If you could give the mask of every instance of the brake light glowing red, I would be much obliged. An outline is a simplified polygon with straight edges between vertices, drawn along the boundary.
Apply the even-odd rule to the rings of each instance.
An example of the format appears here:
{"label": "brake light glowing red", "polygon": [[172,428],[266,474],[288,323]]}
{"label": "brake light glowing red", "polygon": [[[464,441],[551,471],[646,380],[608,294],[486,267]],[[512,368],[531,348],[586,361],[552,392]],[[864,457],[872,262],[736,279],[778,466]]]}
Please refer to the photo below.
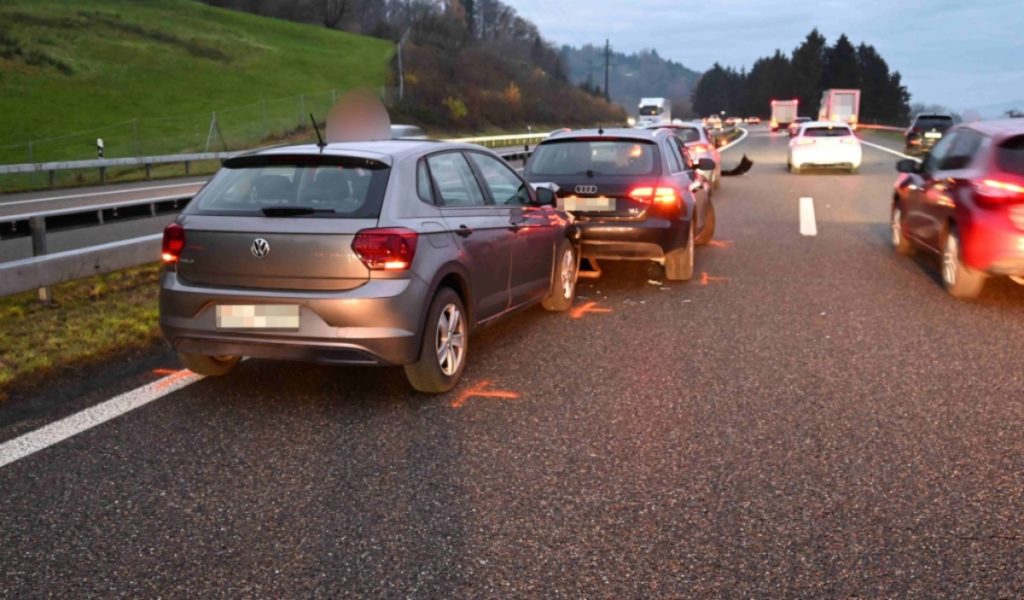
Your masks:
{"label": "brake light glowing red", "polygon": [[165,227],[163,234],[161,258],[162,262],[170,264],[178,261],[185,244],[185,230],[179,223],[171,223]]}
{"label": "brake light glowing red", "polygon": [[655,203],[653,204],[670,205],[677,204],[679,200],[679,194],[674,188],[662,186],[655,187],[649,186],[636,187],[629,191],[628,196],[633,199],[648,204]]}
{"label": "brake light glowing red", "polygon": [[989,178],[973,184],[979,199],[982,203],[995,204],[999,204],[1009,202],[1019,202],[1024,201],[1024,186],[1004,181]]}
{"label": "brake light glowing red", "polygon": [[411,265],[415,255],[418,239],[418,232],[403,228],[381,228],[364,230],[357,233],[352,243],[352,249],[369,270],[407,270]]}
{"label": "brake light glowing red", "polygon": [[709,152],[708,146],[702,143],[696,143],[688,147],[689,151],[693,154],[703,154]]}

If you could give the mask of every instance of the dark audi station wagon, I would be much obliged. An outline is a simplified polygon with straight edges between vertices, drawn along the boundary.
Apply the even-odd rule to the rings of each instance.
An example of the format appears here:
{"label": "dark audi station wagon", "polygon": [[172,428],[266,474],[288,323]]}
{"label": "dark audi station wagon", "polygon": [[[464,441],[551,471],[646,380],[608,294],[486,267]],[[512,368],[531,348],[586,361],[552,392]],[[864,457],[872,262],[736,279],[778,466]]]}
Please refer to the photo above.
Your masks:
{"label": "dark audi station wagon", "polygon": [[667,279],[681,281],[690,280],[694,271],[694,246],[709,243],[714,235],[715,219],[708,180],[698,171],[715,171],[715,162],[707,157],[694,161],[673,129],[652,129],[585,130],[556,133],[537,146],[525,169],[525,177],[536,185],[553,184],[557,186],[558,205],[573,215],[581,236],[581,254],[593,264],[602,259],[650,261],[663,265]]}
{"label": "dark audi station wagon", "polygon": [[466,366],[470,331],[517,309],[539,303],[549,310],[567,310],[574,300],[578,254],[571,237],[573,229],[546,189],[539,194],[499,157],[477,146],[427,141],[399,140],[276,148],[231,158],[164,233],[159,319],[164,334],[187,368],[204,375],[227,374],[243,356],[352,365],[402,365],[413,388],[434,394],[452,389]]}

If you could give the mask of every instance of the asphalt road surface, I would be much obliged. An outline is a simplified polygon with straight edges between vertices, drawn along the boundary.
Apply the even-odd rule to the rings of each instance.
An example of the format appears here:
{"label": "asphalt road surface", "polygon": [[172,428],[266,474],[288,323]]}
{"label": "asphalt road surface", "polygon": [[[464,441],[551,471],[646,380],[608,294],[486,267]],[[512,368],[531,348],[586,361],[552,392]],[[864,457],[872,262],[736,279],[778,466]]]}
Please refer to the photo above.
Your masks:
{"label": "asphalt road surface", "polygon": [[[1020,598],[1024,594],[1024,377],[1019,351],[1024,341],[1024,288],[997,280],[976,303],[957,302],[941,291],[933,259],[899,257],[886,245],[894,156],[867,147],[860,175],[784,172],[786,139],[758,129],[726,155],[727,168],[745,151],[756,163],[749,175],[725,179],[715,199],[719,224],[715,244],[697,252],[697,277],[686,284],[665,282],[642,267],[608,264],[603,279],[582,283],[574,315],[531,310],[474,336],[465,381],[449,395],[428,398],[410,393],[400,370],[338,368],[249,360],[228,378],[199,380],[156,401],[0,468],[0,597],[469,597]],[[0,406],[0,443],[66,413],[157,377],[149,368],[179,368],[167,353],[138,366],[116,364],[82,378],[94,381]],[[816,236],[800,234],[801,197],[813,198]]]}

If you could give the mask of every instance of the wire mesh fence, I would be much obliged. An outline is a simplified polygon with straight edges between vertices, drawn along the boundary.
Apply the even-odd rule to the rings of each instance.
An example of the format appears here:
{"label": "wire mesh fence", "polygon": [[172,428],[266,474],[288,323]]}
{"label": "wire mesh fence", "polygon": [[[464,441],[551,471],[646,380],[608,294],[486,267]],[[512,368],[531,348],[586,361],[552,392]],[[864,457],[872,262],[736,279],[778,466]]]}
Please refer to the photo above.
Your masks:
{"label": "wire mesh fence", "polygon": [[[152,118],[131,119],[92,129],[46,138],[0,146],[0,164],[35,163],[57,161],[85,160],[99,157],[97,140],[103,139],[103,157],[108,158],[150,156],[194,152],[247,149],[309,129],[310,125],[309,114],[314,114],[319,122],[323,120],[344,90],[329,90],[283,98],[265,99],[245,105],[204,113]],[[387,89],[380,92],[386,96]]]}

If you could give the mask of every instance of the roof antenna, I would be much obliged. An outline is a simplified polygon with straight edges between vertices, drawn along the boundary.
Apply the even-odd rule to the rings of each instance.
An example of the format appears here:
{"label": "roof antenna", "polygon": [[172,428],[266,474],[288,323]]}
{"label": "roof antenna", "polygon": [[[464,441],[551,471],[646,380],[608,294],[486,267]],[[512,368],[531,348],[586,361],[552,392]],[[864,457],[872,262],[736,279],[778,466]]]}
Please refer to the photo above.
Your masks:
{"label": "roof antenna", "polygon": [[603,135],[604,133],[604,131],[603,126],[599,126],[598,133],[599,135]]}
{"label": "roof antenna", "polygon": [[311,120],[318,139],[317,145],[321,153],[326,145],[320,131],[315,119],[312,113],[309,114]]}

